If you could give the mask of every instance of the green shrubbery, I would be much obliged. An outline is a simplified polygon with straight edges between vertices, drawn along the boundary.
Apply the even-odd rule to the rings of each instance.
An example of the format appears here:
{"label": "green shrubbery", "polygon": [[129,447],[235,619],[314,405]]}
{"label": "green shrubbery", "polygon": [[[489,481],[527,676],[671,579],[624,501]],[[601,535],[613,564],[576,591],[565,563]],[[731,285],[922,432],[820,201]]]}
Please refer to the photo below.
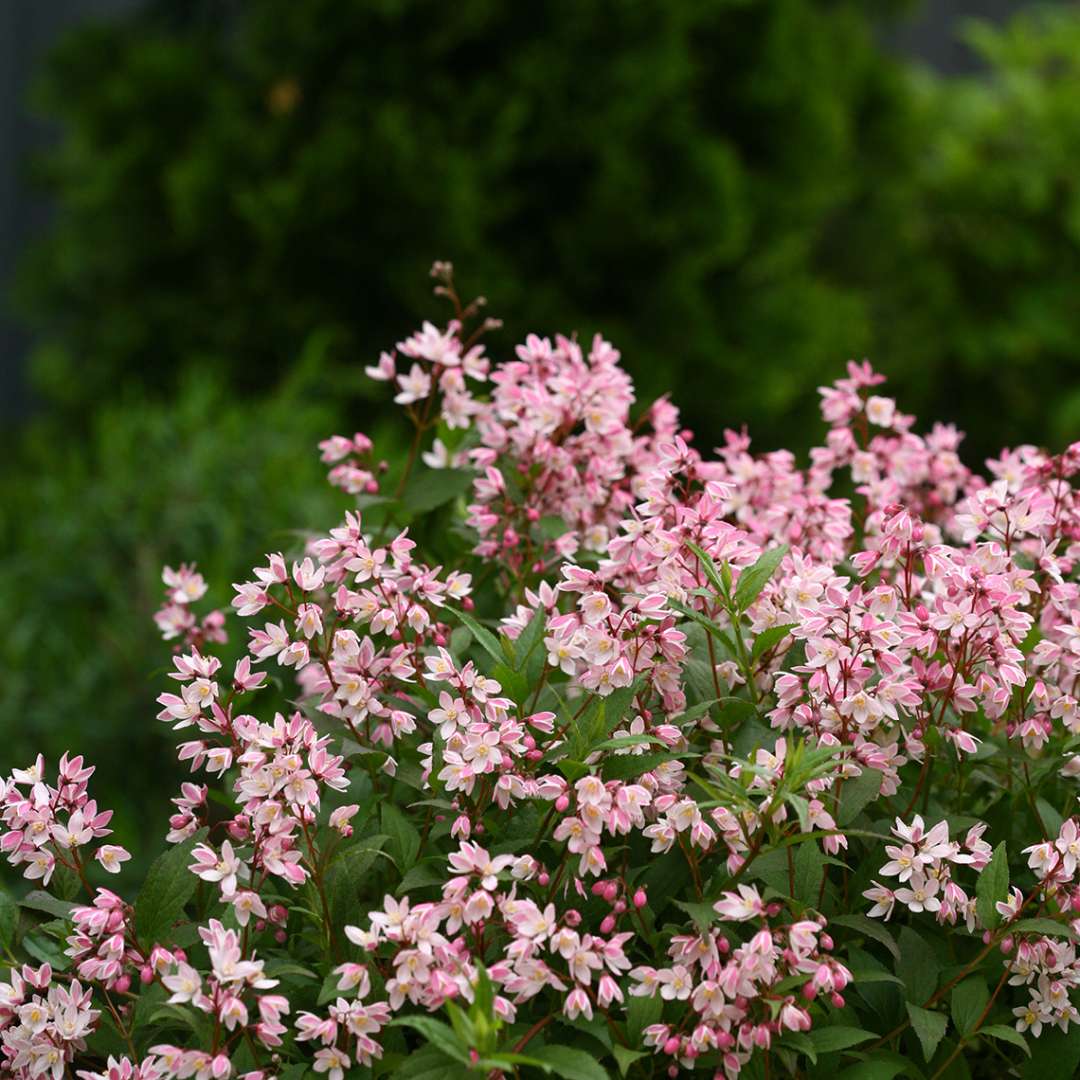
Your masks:
{"label": "green shrubbery", "polygon": [[[239,402],[207,371],[188,372],[168,400],[154,405],[117,403],[97,410],[85,440],[61,440],[51,431],[27,442],[19,471],[5,474],[0,489],[0,547],[5,553],[0,579],[0,606],[13,615],[0,642],[0,708],[6,762],[29,762],[40,749],[53,759],[72,745],[98,764],[101,788],[116,805],[120,835],[140,855],[143,837],[127,832],[139,820],[155,842],[164,824],[163,782],[177,776],[167,729],[155,719],[163,646],[151,619],[162,597],[161,565],[199,556],[215,598],[225,604],[233,594],[228,584],[247,572],[265,548],[267,534],[285,522],[301,531],[338,512],[345,499],[326,486],[316,450],[298,457],[297,448],[309,445],[312,430],[331,430],[342,419],[343,407],[319,393],[321,364],[307,362],[271,399]],[[296,535],[277,535],[278,545],[294,547]],[[152,828],[143,818],[149,806],[154,806]]]}
{"label": "green shrubbery", "polygon": [[166,387],[192,353],[210,354],[229,369],[235,385],[248,389],[288,366],[304,336],[320,326],[340,329],[343,356],[364,358],[403,333],[426,299],[416,284],[433,258],[454,258],[467,289],[481,290],[518,325],[602,330],[623,349],[644,397],[668,391],[690,404],[689,422],[713,431],[744,422],[774,438],[796,420],[808,438],[814,423],[803,404],[806,388],[873,344],[872,310],[857,252],[846,251],[849,219],[891,252],[898,222],[886,192],[908,166],[910,105],[902,71],[874,46],[870,18],[880,4],[803,0],[504,4],[492,0],[357,2],[258,0],[230,23],[216,5],[184,27],[154,19],[82,32],[56,54],[43,81],[42,100],[67,133],[40,171],[60,205],[60,223],[26,275],[24,295],[49,326],[40,366],[56,394],[80,404],[133,373]]}

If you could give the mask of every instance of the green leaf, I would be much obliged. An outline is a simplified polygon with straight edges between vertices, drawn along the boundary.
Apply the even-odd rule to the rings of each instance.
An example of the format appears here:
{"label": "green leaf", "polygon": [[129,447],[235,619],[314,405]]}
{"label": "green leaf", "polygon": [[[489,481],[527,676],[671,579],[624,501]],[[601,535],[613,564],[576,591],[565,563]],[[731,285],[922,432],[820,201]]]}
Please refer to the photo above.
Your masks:
{"label": "green leaf", "polygon": [[477,643],[498,663],[504,663],[507,659],[499,642],[495,635],[466,611],[455,609],[448,609],[470,632]]}
{"label": "green leaf", "polygon": [[528,682],[524,674],[515,670],[504,661],[495,665],[491,673],[492,677],[499,682],[502,688],[516,705],[523,705],[529,693]]}
{"label": "green leaf", "polygon": [[398,1026],[409,1027],[420,1033],[426,1041],[443,1053],[463,1064],[469,1063],[468,1049],[449,1025],[429,1016],[411,1015],[394,1018],[387,1026]]}
{"label": "green leaf", "polygon": [[423,514],[443,505],[468,490],[477,474],[471,470],[455,469],[433,469],[414,474],[410,479],[402,495],[402,504],[411,514]]}
{"label": "green leaf", "polygon": [[918,1003],[928,1000],[936,990],[940,971],[940,965],[937,952],[917,933],[908,926],[901,929],[899,936],[900,955],[896,963],[896,972],[903,981],[906,988],[908,1000]]}
{"label": "green leaf", "polygon": [[282,959],[284,960],[270,960],[265,965],[265,972],[270,977],[279,979],[293,977],[308,980],[318,979],[318,975],[313,971],[296,962]]}
{"label": "green leaf", "polygon": [[869,969],[863,970],[852,968],[852,981],[860,985],[882,982],[889,982],[903,987],[903,982],[896,975],[881,969]]}
{"label": "green leaf", "polygon": [[950,999],[951,1014],[957,1029],[961,1035],[968,1035],[977,1024],[989,1000],[989,991],[983,978],[975,976],[963,981],[953,988]]}
{"label": "green leaf", "polygon": [[756,719],[758,714],[756,706],[748,699],[731,696],[726,696],[719,699],[721,724],[726,725],[738,724],[750,720]]}
{"label": "green leaf", "polygon": [[1080,1065],[1080,1026],[1070,1025],[1069,1032],[1063,1032],[1058,1028],[1043,1031],[1041,1035],[1033,1040],[1030,1060],[1025,1064],[1022,1074],[1025,1080],[1074,1080]]}
{"label": "green leaf", "polygon": [[637,1045],[640,1041],[641,1034],[645,1028],[658,1022],[662,1013],[663,1000],[657,995],[653,997],[645,996],[630,996],[627,1006],[627,1016],[626,1025],[628,1041],[631,1045]]}
{"label": "green leaf", "polygon": [[783,624],[768,628],[756,637],[753,644],[750,661],[755,662],[763,655],[782,641],[797,624]]}
{"label": "green leaf", "polygon": [[0,951],[14,949],[19,919],[18,907],[6,891],[0,889]]}
{"label": "green leaf", "polygon": [[630,1067],[633,1063],[641,1058],[648,1056],[647,1051],[633,1050],[616,1043],[612,1048],[612,1051],[619,1069],[621,1076],[625,1077]]}
{"label": "green leaf", "polygon": [[278,1080],[302,1080],[309,1069],[306,1062],[289,1064],[278,1072]]}
{"label": "green leaf", "polygon": [[1019,920],[1009,928],[1014,932],[1022,932],[1037,933],[1042,935],[1064,937],[1077,941],[1078,937],[1070,926],[1046,917],[1032,917]]}
{"label": "green leaf", "polygon": [[825,1027],[815,1027],[809,1033],[809,1037],[817,1053],[822,1054],[842,1050],[876,1038],[875,1033],[862,1029],[841,1025]]}
{"label": "green leaf", "polygon": [[382,825],[389,838],[389,853],[403,874],[414,865],[421,845],[421,840],[419,832],[394,804],[388,801],[382,804]]}
{"label": "green leaf", "polygon": [[413,866],[403,877],[396,892],[400,895],[415,889],[435,887],[441,888],[446,881],[445,864],[442,858],[422,861]]}
{"label": "green leaf", "polygon": [[996,903],[1005,901],[1008,897],[1009,879],[1009,871],[1007,859],[1006,842],[1002,841],[997,846],[989,863],[979,876],[976,887],[976,910],[979,918],[985,927],[993,929],[999,925],[1001,918],[995,907]]}
{"label": "green leaf", "polygon": [[699,546],[691,541],[686,541],[687,546],[693,553],[698,560],[708,580],[719,596],[723,597],[728,594],[728,590],[723,581],[720,572],[712,558]]}
{"label": "green leaf", "polygon": [[900,960],[900,951],[891,933],[880,923],[861,914],[834,916],[830,918],[830,923],[835,924],[849,928],[884,945],[891,952],[895,959]]}
{"label": "green leaf", "polygon": [[704,933],[708,932],[711,927],[717,922],[718,916],[712,904],[703,902],[672,900],[674,904],[689,915],[697,928]]}
{"label": "green leaf", "polygon": [[422,1047],[404,1059],[391,1075],[397,1080],[463,1080],[471,1074],[459,1063],[432,1045]]}
{"label": "green leaf", "polygon": [[794,859],[794,886],[795,898],[806,904],[813,904],[817,903],[825,872],[825,861],[815,841],[811,840],[798,845],[798,851]]}
{"label": "green leaf", "polygon": [[559,1045],[548,1045],[535,1049],[530,1048],[530,1055],[539,1061],[547,1073],[560,1077],[564,1080],[609,1080],[609,1076],[592,1055],[581,1050]]}
{"label": "green leaf", "polygon": [[841,801],[837,821],[838,825],[842,827],[851,823],[865,807],[879,797],[881,788],[881,773],[877,770],[864,766],[862,772],[859,776],[844,782],[841,788]]}
{"label": "green leaf", "polygon": [[19,902],[20,906],[48,913],[57,917],[69,919],[72,908],[76,905],[69,901],[58,899],[47,892],[40,890],[33,890],[25,895]]}
{"label": "green leaf", "polygon": [[719,639],[729,650],[734,651],[725,633],[714,621],[695,609],[670,597],[667,602],[668,606],[700,625],[713,636]]}
{"label": "green leaf", "polygon": [[[784,1033],[780,1047],[788,1047],[807,1056],[813,1065],[817,1063],[817,1051],[811,1039],[805,1033],[788,1031]],[[794,1067],[788,1071],[795,1072]]]}
{"label": "green leaf", "polygon": [[739,611],[744,611],[751,606],[775,572],[788,550],[788,545],[782,544],[764,552],[753,565],[742,570],[735,588],[735,604]]}
{"label": "green leaf", "polygon": [[547,613],[542,605],[537,610],[526,626],[514,641],[514,668],[520,672],[524,672],[528,661],[534,650],[541,646],[547,621]]}
{"label": "green leaf", "polygon": [[1030,1057],[1031,1051],[1026,1039],[1012,1026],[999,1024],[980,1027],[978,1034],[984,1036],[1007,1042],[1019,1047]]}
{"label": "green leaf", "polygon": [[923,1074],[914,1064],[907,1059],[890,1051],[877,1052],[871,1057],[847,1069],[840,1075],[839,1080],[890,1080],[901,1075],[917,1078],[921,1078]]}
{"label": "green leaf", "polygon": [[355,913],[358,901],[362,895],[370,891],[371,883],[369,873],[372,866],[379,857],[390,858],[381,851],[390,838],[386,835],[376,834],[361,839],[352,845],[338,849],[327,871],[325,888],[332,918],[337,926],[343,924]]}
{"label": "green leaf", "polygon": [[605,780],[626,780],[650,771],[667,762],[677,760],[679,755],[669,752],[655,752],[638,755],[625,755],[612,757],[604,761],[602,765],[602,775]]}
{"label": "green leaf", "polygon": [[35,933],[25,935],[21,944],[23,949],[33,957],[42,963],[47,963],[56,970],[64,970],[71,960],[66,956],[58,942],[43,933]]}
{"label": "green leaf", "polygon": [[146,945],[169,944],[169,932],[180,917],[186,904],[195,893],[199,880],[189,869],[192,849],[205,838],[208,830],[204,827],[194,835],[163,853],[151,865],[135,903],[134,914],[134,927],[139,941]]}
{"label": "green leaf", "polygon": [[945,1034],[948,1022],[946,1017],[943,1013],[927,1010],[909,1001],[907,1005],[908,1014],[923,1051],[924,1057],[927,1062],[931,1060],[938,1045]]}

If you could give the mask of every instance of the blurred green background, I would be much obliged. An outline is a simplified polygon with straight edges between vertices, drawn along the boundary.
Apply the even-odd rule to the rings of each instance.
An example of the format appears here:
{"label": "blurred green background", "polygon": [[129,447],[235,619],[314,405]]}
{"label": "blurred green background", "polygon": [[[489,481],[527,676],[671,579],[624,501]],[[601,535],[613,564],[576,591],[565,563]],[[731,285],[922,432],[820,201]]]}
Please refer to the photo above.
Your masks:
{"label": "blurred green background", "polygon": [[[39,63],[31,100],[54,134],[22,167],[53,210],[24,253],[9,297],[33,344],[20,372],[30,405],[8,410],[0,491],[0,733],[0,771],[70,747],[97,762],[100,801],[117,809],[118,836],[141,855],[158,843],[177,776],[169,731],[153,719],[169,653],[152,626],[162,562],[198,559],[220,604],[263,551],[295,545],[296,531],[326,524],[344,505],[323,483],[313,444],[331,431],[376,430],[390,410],[360,369],[425,317],[438,314],[426,272],[434,258],[454,259],[464,291],[484,293],[507,325],[497,349],[530,331],[602,331],[619,345],[644,401],[669,390],[704,446],[716,445],[725,427],[747,425],[758,447],[804,450],[820,435],[815,387],[839,375],[847,358],[871,357],[906,410],[965,428],[970,464],[1021,440],[1056,446],[1080,435],[1080,18],[1075,6],[996,5],[1023,9],[1005,23],[929,22],[919,5],[856,0],[463,0],[451,5],[431,0],[174,0],[75,28]],[[943,51],[958,62],[928,66]]]}

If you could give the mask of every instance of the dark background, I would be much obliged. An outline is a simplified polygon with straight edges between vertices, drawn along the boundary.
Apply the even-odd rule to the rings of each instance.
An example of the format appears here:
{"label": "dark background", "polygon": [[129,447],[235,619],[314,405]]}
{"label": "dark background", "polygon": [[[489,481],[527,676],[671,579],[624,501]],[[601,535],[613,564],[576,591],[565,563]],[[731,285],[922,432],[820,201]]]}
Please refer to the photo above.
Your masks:
{"label": "dark background", "polygon": [[397,447],[392,411],[361,369],[423,318],[440,316],[426,272],[434,258],[454,259],[464,291],[485,294],[507,328],[493,343],[498,354],[528,332],[602,332],[620,346],[643,403],[669,390],[704,448],[745,423],[760,450],[788,446],[803,458],[822,433],[815,388],[841,375],[846,359],[870,357],[921,431],[942,420],[968,432],[962,452],[974,467],[1009,443],[1060,446],[1080,435],[1080,18],[1076,6],[989,2],[916,4],[871,0],[550,0],[528,5],[482,0],[287,0],[58,1],[0,5],[5,78],[0,98],[4,164],[0,269],[6,301],[0,333],[0,607],[6,623],[0,638],[0,771],[70,748],[97,763],[96,791],[139,856],[159,838],[177,776],[170,734],[153,717],[170,655],[153,628],[162,563],[197,559],[219,605],[266,550],[294,549],[303,530],[325,527],[346,504],[326,487],[313,445],[330,431],[368,430],[388,457]]}

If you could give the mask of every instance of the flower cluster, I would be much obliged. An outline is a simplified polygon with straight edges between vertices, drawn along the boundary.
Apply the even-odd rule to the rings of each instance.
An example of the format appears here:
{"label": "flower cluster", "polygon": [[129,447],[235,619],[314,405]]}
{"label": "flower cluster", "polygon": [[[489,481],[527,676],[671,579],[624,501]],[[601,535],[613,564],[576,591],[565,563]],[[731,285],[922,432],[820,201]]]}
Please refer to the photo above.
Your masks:
{"label": "flower cluster", "polygon": [[[803,1075],[819,1054],[859,1054],[869,1068],[919,1054],[941,1076],[959,1053],[1015,1053],[1050,1025],[1073,1032],[1080,988],[1080,827],[1073,812],[1080,767],[1080,443],[1055,456],[1032,446],[1004,451],[980,474],[959,460],[960,434],[940,424],[922,436],[864,362],[821,393],[827,433],[804,469],[792,451],[755,452],[746,433],[726,432],[712,455],[700,449],[666,399],[640,410],[617,351],[602,338],[529,336],[504,363],[487,354],[480,301],[462,304],[446,263],[433,271],[454,315],[444,327],[426,323],[366,371],[389,386],[413,429],[407,454],[384,462],[362,432],[319,444],[331,483],[355,502],[333,526],[269,556],[234,588],[231,613],[199,614],[215,592],[192,563],[166,569],[157,626],[174,651],[158,714],[190,775],[173,795],[166,848],[139,888],[87,787],[93,768],[65,754],[54,782],[43,759],[0,778],[0,850],[30,884],[20,903],[0,894],[0,941],[11,971],[0,987],[0,1065],[15,1080],[293,1080],[310,1069],[327,1076],[590,1076],[631,1065],[643,1076]],[[952,1001],[955,1037],[938,1004]]]}
{"label": "flower cluster", "polygon": [[84,850],[93,846],[93,857],[109,873],[116,874],[130,855],[122,846],[94,842],[111,834],[112,811],[98,809],[97,802],[89,797],[87,782],[95,770],[84,764],[82,756],[70,757],[66,754],[60,758],[56,785],[46,783],[44,758],[40,754],[32,767],[14,770],[8,780],[0,780],[0,818],[5,830],[0,836],[0,849],[12,866],[21,867],[24,877],[48,885],[58,865],[74,873],[82,874],[85,857]]}

